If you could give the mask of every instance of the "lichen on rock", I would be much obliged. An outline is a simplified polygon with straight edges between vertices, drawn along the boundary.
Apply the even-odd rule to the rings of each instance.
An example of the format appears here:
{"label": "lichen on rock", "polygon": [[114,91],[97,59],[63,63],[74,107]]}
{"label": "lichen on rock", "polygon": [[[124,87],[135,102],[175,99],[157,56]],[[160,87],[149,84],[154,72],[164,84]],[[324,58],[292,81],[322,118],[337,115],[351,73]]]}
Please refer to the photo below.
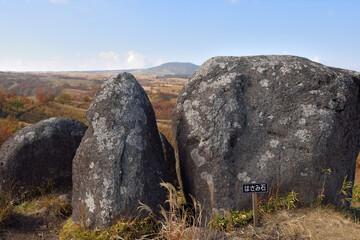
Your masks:
{"label": "lichen on rock", "polygon": [[62,183],[71,185],[72,163],[74,156],[87,127],[81,122],[72,119],[58,118],[50,118],[24,128],[18,131],[3,144],[0,151],[0,189],[6,191],[14,185],[17,189],[30,189],[45,184],[50,180],[54,182],[62,181]]}
{"label": "lichen on rock", "polygon": [[213,207],[217,209],[234,209],[251,207],[251,196],[241,194],[242,184],[250,182],[268,182],[276,185],[281,183],[280,190],[284,192],[294,190],[299,193],[299,199],[305,202],[313,202],[321,189],[323,176],[322,169],[332,169],[331,177],[327,179],[325,196],[327,201],[337,203],[339,190],[346,175],[351,182],[354,178],[355,160],[360,148],[360,73],[328,67],[301,57],[289,56],[253,56],[251,57],[214,57],[204,63],[189,80],[179,94],[172,118],[178,169],[178,175],[182,180],[181,184],[186,195],[191,195],[203,203],[206,211],[210,212],[210,204],[211,195],[208,183],[211,175],[214,193]]}
{"label": "lichen on rock", "polygon": [[89,128],[86,132],[74,159],[73,168],[73,220],[81,223],[82,213],[86,216],[88,228],[101,228],[111,226],[119,217],[133,218],[138,215],[139,201],[150,206],[155,212],[166,199],[166,191],[159,186],[161,181],[170,181],[164,161],[164,156],[153,109],[143,89],[132,75],[128,73],[123,73],[112,77],[103,84],[87,112],[86,117],[90,124]]}

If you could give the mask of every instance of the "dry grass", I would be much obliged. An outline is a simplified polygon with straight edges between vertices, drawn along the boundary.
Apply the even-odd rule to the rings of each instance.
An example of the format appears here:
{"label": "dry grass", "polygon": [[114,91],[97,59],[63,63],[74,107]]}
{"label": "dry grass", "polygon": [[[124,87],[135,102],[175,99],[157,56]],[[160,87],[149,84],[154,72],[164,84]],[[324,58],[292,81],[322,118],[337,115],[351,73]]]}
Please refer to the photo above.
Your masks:
{"label": "dry grass", "polygon": [[71,215],[72,211],[71,203],[68,201],[63,201],[59,199],[60,194],[50,194],[48,195],[44,195],[40,197],[27,201],[25,201],[18,205],[14,207],[14,212],[21,215],[28,216],[39,214],[50,214],[59,217],[68,217]]}
{"label": "dry grass", "polygon": [[157,119],[157,124],[159,132],[163,133],[166,137],[169,142],[170,142],[173,147],[174,145],[173,137],[172,133],[171,124],[171,120]]}
{"label": "dry grass", "polygon": [[[173,240],[186,239],[190,240],[215,239],[219,240],[224,239],[225,235],[219,232],[213,232],[207,227],[203,227],[207,221],[202,214],[203,214],[203,210],[201,204],[192,197],[192,202],[193,202],[191,206],[185,206],[185,200],[181,192],[176,190],[174,186],[169,183],[161,183],[160,185],[166,188],[168,192],[168,198],[165,202],[169,204],[168,210],[165,210],[162,206],[160,212],[162,216],[162,220],[160,220],[160,230],[155,239]],[[149,210],[145,205],[141,208]]]}
{"label": "dry grass", "polygon": [[264,215],[262,219],[262,226],[258,228],[253,228],[251,225],[230,234],[233,236],[241,237],[243,239],[304,239],[325,240],[352,239],[359,239],[360,233],[360,224],[344,213],[336,210],[330,207],[319,207],[315,208],[309,208],[293,210],[294,211],[282,210],[272,214]]}
{"label": "dry grass", "polygon": [[13,216],[13,209],[14,207],[12,195],[12,189],[8,191],[8,192],[0,194],[0,225],[6,225],[11,217]]}
{"label": "dry grass", "polygon": [[64,93],[68,94],[72,97],[74,98],[74,97],[82,95],[89,95],[89,91],[80,90],[78,89],[73,89],[69,88],[67,89],[63,89],[61,93],[64,94]]}
{"label": "dry grass", "polygon": [[201,204],[193,199],[194,214],[182,204],[178,200],[178,195],[176,190],[171,184],[167,183],[161,183],[161,186],[166,188],[168,191],[168,198],[166,201],[169,205],[169,210],[165,210],[162,206],[160,212],[163,218],[160,224],[161,226],[158,239],[166,239],[168,240],[185,239],[191,236],[188,235],[194,235],[196,230],[190,231],[185,231],[190,227],[197,227],[201,226],[202,214]]}
{"label": "dry grass", "polygon": [[356,166],[355,177],[355,181],[356,183],[360,183],[360,151],[356,160]]}

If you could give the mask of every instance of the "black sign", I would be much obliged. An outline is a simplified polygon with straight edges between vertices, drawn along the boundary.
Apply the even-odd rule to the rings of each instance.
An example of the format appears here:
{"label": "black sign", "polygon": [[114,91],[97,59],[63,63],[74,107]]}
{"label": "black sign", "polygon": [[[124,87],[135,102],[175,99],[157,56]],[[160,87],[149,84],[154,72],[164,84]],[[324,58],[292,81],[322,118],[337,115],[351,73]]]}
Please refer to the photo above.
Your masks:
{"label": "black sign", "polygon": [[266,193],[268,192],[268,188],[267,183],[253,183],[249,184],[244,184],[243,187],[243,193]]}

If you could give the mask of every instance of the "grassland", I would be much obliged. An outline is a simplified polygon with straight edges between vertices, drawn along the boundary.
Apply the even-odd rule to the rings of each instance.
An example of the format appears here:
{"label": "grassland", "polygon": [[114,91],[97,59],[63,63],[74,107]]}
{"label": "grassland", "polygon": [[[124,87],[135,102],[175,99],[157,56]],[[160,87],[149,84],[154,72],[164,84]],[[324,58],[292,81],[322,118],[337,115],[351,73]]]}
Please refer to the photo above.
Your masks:
{"label": "grassland", "polygon": [[162,183],[162,186],[167,188],[169,193],[167,202],[170,203],[170,207],[161,211],[162,218],[155,218],[148,207],[143,205],[140,209],[149,213],[148,217],[143,220],[137,219],[129,220],[121,219],[112,227],[101,230],[89,230],[81,223],[74,223],[71,219],[71,205],[69,198],[71,194],[70,190],[54,188],[54,185],[48,183],[25,197],[14,194],[2,195],[0,205],[0,238],[5,239],[93,239],[99,240],[116,239],[162,239],[166,240],[185,239],[210,239],[215,233],[218,239],[263,239],[326,239],[334,240],[341,239],[358,239],[360,232],[359,214],[360,209],[354,206],[360,205],[360,186],[355,184],[354,191],[353,206],[349,209],[322,204],[303,205],[296,200],[296,193],[292,192],[284,196],[273,196],[271,201],[258,201],[260,213],[260,222],[256,228],[252,223],[252,210],[230,211],[222,215],[213,216],[207,225],[202,220],[202,205],[194,199],[192,211],[185,205],[183,195],[169,184]]}
{"label": "grassland", "polygon": [[[29,101],[18,109],[15,114],[9,110],[5,115],[1,108],[0,116],[4,119],[9,115],[15,117],[17,121],[27,124],[32,124],[44,119],[52,117],[58,117],[73,118],[87,124],[85,117],[85,113],[97,91],[101,83],[105,81],[111,74],[106,72],[102,73],[60,72],[45,72],[15,73],[10,72],[6,73],[0,73],[0,92],[4,97],[0,99],[0,107],[8,106],[8,109],[13,108],[11,105],[13,101],[22,97],[27,97]],[[172,143],[171,124],[171,113],[176,102],[176,98],[178,93],[187,79],[179,78],[159,78],[155,75],[153,76],[135,76],[147,93],[153,106],[158,123],[158,127]],[[71,101],[66,104],[61,104],[56,102],[56,98],[64,94],[71,96]],[[47,96],[54,96],[54,101],[43,102],[36,97],[40,94]],[[86,97],[90,101],[83,101]],[[0,125],[0,132],[4,124]],[[2,136],[7,136],[10,134],[6,134]]]}
{"label": "grassland", "polygon": [[[360,233],[359,214],[360,210],[360,185],[354,185],[352,205],[350,209],[338,208],[322,204],[316,204],[309,206],[298,204],[295,193],[281,197],[277,197],[271,202],[258,202],[261,210],[260,225],[254,229],[252,225],[252,210],[242,211],[230,211],[226,214],[221,216],[214,216],[210,224],[205,226],[200,223],[199,211],[193,212],[186,208],[181,192],[177,191],[166,185],[169,191],[169,201],[173,204],[168,211],[162,211],[163,218],[157,220],[151,216],[144,221],[131,221],[121,220],[111,228],[100,231],[91,231],[84,226],[73,223],[69,217],[71,213],[71,205],[68,199],[61,200],[61,195],[66,194],[71,195],[71,190],[61,190],[46,186],[42,188],[29,198],[24,198],[14,193],[2,194],[0,198],[0,239],[60,239],[116,239],[152,238],[157,239],[200,239],[205,239],[211,235],[213,231],[217,231],[232,239],[359,239]],[[65,117],[77,119],[86,123],[85,113],[91,102],[83,100],[85,95],[91,100],[94,96],[100,84],[109,77],[110,73],[0,73],[0,90],[3,94],[3,98],[0,122],[0,138],[8,138],[14,132],[22,127],[50,117]],[[173,143],[171,128],[171,112],[176,102],[177,95],[182,88],[187,79],[167,77],[160,77],[155,76],[135,76],[147,93],[155,111],[159,130],[165,134],[171,143]],[[48,96],[54,94],[54,100],[41,102],[35,94],[40,92]],[[57,98],[62,94],[69,94],[72,100],[65,104],[58,103]],[[25,100],[24,105],[18,109],[12,103],[21,98]],[[201,205],[195,201],[196,208],[201,209]],[[8,94],[14,91],[18,95]],[[359,174],[360,168],[358,163],[357,168]],[[360,174],[356,180],[360,182]],[[360,163],[360,154],[357,162]],[[28,96],[27,100],[22,96]]]}

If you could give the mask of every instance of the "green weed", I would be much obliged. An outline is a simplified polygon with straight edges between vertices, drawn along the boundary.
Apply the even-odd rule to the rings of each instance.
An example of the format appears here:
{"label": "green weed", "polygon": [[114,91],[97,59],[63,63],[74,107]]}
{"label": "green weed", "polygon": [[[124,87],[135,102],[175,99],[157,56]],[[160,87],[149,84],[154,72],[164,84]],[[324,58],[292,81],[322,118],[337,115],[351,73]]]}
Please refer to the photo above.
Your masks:
{"label": "green weed", "polygon": [[322,186],[320,191],[315,202],[315,206],[319,206],[323,203],[325,196],[324,191],[325,193],[325,186],[327,175],[330,175],[331,173],[331,169],[324,169],[322,170],[323,174],[323,177],[324,175]]}
{"label": "green weed", "polygon": [[149,217],[142,220],[136,219],[131,221],[124,219],[119,220],[117,223],[109,228],[101,229],[103,230],[97,229],[93,230],[85,229],[79,224],[75,223],[70,219],[67,220],[64,226],[61,230],[59,235],[59,239],[75,239],[98,240],[121,239],[127,240],[130,239],[137,239],[152,238],[157,235],[158,230],[158,226],[156,221],[151,217]]}
{"label": "green weed", "polygon": [[[230,210],[229,212],[225,210],[225,214],[215,216],[210,223],[210,228],[213,230],[228,231],[232,231],[241,226],[248,224],[253,218],[253,210],[249,210],[247,211],[243,210],[239,211]],[[279,187],[278,185],[276,193],[270,192],[269,196],[267,200],[260,200],[258,203],[259,214],[268,214],[283,209],[287,209],[287,210],[291,209],[296,208],[296,204],[298,201],[297,197],[297,193],[293,191],[293,190],[284,196],[278,196],[279,191]]]}
{"label": "green weed", "polygon": [[351,201],[351,193],[353,185],[352,182],[347,180],[347,176],[345,176],[343,182],[342,187],[339,193],[340,197],[341,195],[340,199],[341,203],[345,206]]}
{"label": "green weed", "polygon": [[210,223],[210,227],[212,230],[227,231],[231,231],[239,227],[247,224],[252,220],[253,216],[253,212],[252,210],[246,211],[245,210],[239,211],[235,210],[237,211],[230,210],[229,212],[226,211],[224,215],[217,215]]}

